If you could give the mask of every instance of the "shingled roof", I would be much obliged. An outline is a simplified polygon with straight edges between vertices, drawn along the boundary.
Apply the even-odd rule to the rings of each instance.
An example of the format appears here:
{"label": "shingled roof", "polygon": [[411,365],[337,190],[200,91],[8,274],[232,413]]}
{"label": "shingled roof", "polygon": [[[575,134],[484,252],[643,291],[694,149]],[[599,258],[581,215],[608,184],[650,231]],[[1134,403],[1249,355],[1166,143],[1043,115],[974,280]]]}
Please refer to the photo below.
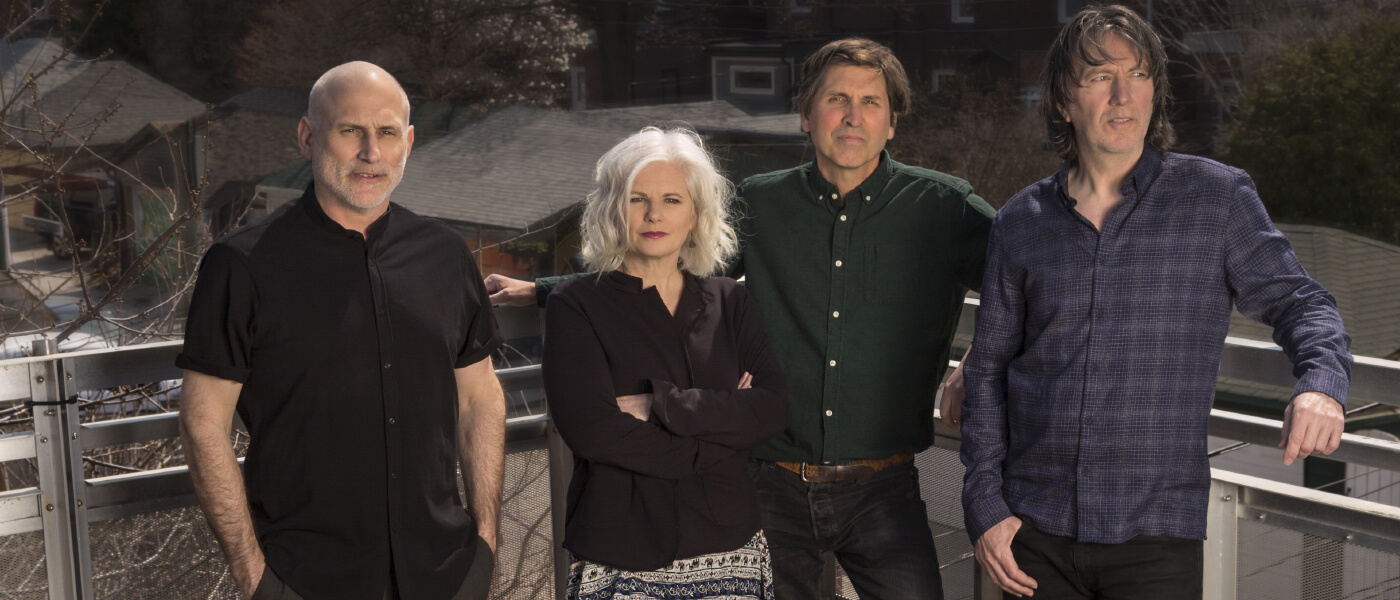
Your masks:
{"label": "shingled roof", "polygon": [[[120,60],[88,60],[71,54],[37,79],[33,90],[26,88],[26,78],[49,64],[64,51],[61,45],[48,39],[28,38],[9,44],[0,43],[0,106],[17,95],[21,96],[6,116],[4,126],[7,134],[30,144],[41,142],[40,134],[24,131],[40,124],[40,114],[53,122],[62,123],[68,134],[53,141],[56,148],[70,148],[81,144],[81,138],[89,136],[88,146],[99,147],[124,143],[150,122],[187,119],[206,111],[203,103]],[[37,104],[31,100],[31,94],[38,96]]]}
{"label": "shingled roof", "polygon": [[393,194],[393,200],[420,214],[448,220],[521,230],[583,200],[592,187],[593,171],[598,158],[619,141],[645,126],[686,123],[703,133],[743,133],[761,136],[802,138],[796,114],[751,116],[725,101],[704,102],[583,111],[567,111],[515,106],[502,110],[411,152],[403,181]]}

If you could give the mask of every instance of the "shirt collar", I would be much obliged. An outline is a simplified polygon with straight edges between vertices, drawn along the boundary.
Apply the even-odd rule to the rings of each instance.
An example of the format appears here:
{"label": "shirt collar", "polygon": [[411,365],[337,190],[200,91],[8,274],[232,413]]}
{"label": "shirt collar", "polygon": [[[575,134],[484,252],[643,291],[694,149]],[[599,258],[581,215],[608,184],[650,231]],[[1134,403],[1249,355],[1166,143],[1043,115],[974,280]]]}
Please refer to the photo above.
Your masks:
{"label": "shirt collar", "polygon": [[[876,200],[892,176],[892,170],[891,161],[887,150],[882,149],[876,169],[847,196],[854,194],[870,201]],[[815,159],[808,167],[807,181],[812,192],[811,197],[815,202],[829,206],[841,206],[839,190],[822,175]]]}
{"label": "shirt collar", "polygon": [[314,181],[309,184],[298,202],[303,207],[309,218],[327,231],[335,235],[349,237],[361,241],[377,239],[387,227],[394,205],[389,203],[384,214],[374,221],[363,236],[358,232],[345,228],[328,216],[320,205],[315,193]]}
{"label": "shirt collar", "polygon": [[[1138,162],[1129,176],[1124,180],[1121,192],[1125,198],[1136,200],[1142,198],[1162,171],[1163,159],[1163,152],[1150,146],[1145,146]],[[1072,164],[1068,161],[1064,161],[1054,179],[1058,196],[1062,203],[1072,209],[1077,203],[1068,193],[1067,174]]]}

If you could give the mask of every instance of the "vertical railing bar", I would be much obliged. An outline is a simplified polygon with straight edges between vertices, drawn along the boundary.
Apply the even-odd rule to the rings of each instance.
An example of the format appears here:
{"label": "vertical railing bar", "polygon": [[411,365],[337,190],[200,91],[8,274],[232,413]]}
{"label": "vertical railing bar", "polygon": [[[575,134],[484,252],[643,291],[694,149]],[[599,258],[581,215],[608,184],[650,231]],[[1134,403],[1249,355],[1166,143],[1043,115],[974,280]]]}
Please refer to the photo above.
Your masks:
{"label": "vertical railing bar", "polygon": [[[89,600],[93,597],[86,511],[84,505],[85,482],[82,467],[78,412],[75,405],[66,401],[77,394],[68,389],[72,374],[66,370],[66,361],[55,356],[52,360],[30,362],[31,409],[33,413],[36,439],[36,461],[40,478],[41,512],[45,542],[46,569],[49,583],[50,600]],[[43,339],[33,342],[34,356],[55,355],[56,345],[52,340]]]}
{"label": "vertical railing bar", "polygon": [[562,546],[565,538],[568,490],[571,480],[574,460],[572,453],[560,436],[552,419],[548,427],[547,447],[550,473],[551,517],[553,529],[553,569],[556,600],[566,600],[570,561],[569,552]]}
{"label": "vertical railing bar", "polygon": [[1239,485],[1212,479],[1210,490],[1207,519],[1207,536],[1203,548],[1203,595],[1205,600],[1235,600],[1237,587],[1238,534],[1240,491]]}

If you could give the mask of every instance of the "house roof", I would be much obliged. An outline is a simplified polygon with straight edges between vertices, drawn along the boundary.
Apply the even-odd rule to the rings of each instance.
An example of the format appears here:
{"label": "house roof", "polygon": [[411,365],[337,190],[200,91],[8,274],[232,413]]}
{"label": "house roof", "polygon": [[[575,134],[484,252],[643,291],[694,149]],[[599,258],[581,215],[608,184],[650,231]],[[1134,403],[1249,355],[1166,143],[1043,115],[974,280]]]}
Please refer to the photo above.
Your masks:
{"label": "house roof", "polygon": [[[41,114],[52,122],[62,123],[69,134],[54,140],[54,147],[70,148],[81,144],[81,138],[89,136],[88,146],[104,146],[124,143],[149,123],[156,121],[187,119],[206,111],[203,103],[120,60],[89,60],[70,54],[49,71],[36,79],[32,90],[25,88],[27,76],[44,68],[63,52],[62,45],[47,39],[28,38],[9,44],[0,44],[0,105],[18,95],[22,96],[5,118],[6,133],[29,143],[37,143],[42,139],[39,134],[22,130],[39,126]],[[38,97],[37,103],[29,101],[30,93]]]}
{"label": "house roof", "polygon": [[510,229],[523,229],[581,201],[593,187],[594,168],[599,157],[619,141],[647,125],[688,124],[703,133],[718,132],[801,138],[797,114],[750,116],[725,101],[704,102],[583,111],[566,111],[518,106],[509,107],[413,151],[402,182],[393,195],[394,201],[420,214],[443,219]]}
{"label": "house roof", "polygon": [[218,105],[220,110],[240,110],[295,117],[299,118],[307,113],[309,91],[283,87],[258,86],[234,95]]}

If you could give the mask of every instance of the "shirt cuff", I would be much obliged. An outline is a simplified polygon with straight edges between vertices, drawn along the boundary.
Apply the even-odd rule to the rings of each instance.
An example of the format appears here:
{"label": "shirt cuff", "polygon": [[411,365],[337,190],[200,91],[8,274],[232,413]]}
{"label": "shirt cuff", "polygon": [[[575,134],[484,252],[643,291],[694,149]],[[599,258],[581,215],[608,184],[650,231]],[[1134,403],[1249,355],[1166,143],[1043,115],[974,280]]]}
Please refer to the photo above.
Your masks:
{"label": "shirt cuff", "polygon": [[195,371],[221,379],[240,383],[245,383],[251,373],[251,369],[228,365],[221,365],[201,360],[184,353],[179,353],[174,364],[177,368]]}
{"label": "shirt cuff", "polygon": [[989,497],[973,500],[965,511],[965,526],[966,532],[974,544],[987,531],[1005,519],[1014,516],[1003,498],[998,493]]}
{"label": "shirt cuff", "polygon": [[651,379],[652,392],[651,415],[664,426],[670,429],[670,421],[668,417],[669,399],[673,392],[679,388],[673,384],[663,380],[655,379]]}
{"label": "shirt cuff", "polygon": [[1344,410],[1347,405],[1347,398],[1349,391],[1350,377],[1345,374],[1314,369],[1304,374],[1295,387],[1294,396],[1307,392],[1317,392],[1325,394],[1339,402]]}
{"label": "shirt cuff", "polygon": [[490,340],[472,352],[466,353],[458,357],[454,365],[454,369],[461,369],[472,365],[490,356],[503,342],[503,334],[498,330]]}

